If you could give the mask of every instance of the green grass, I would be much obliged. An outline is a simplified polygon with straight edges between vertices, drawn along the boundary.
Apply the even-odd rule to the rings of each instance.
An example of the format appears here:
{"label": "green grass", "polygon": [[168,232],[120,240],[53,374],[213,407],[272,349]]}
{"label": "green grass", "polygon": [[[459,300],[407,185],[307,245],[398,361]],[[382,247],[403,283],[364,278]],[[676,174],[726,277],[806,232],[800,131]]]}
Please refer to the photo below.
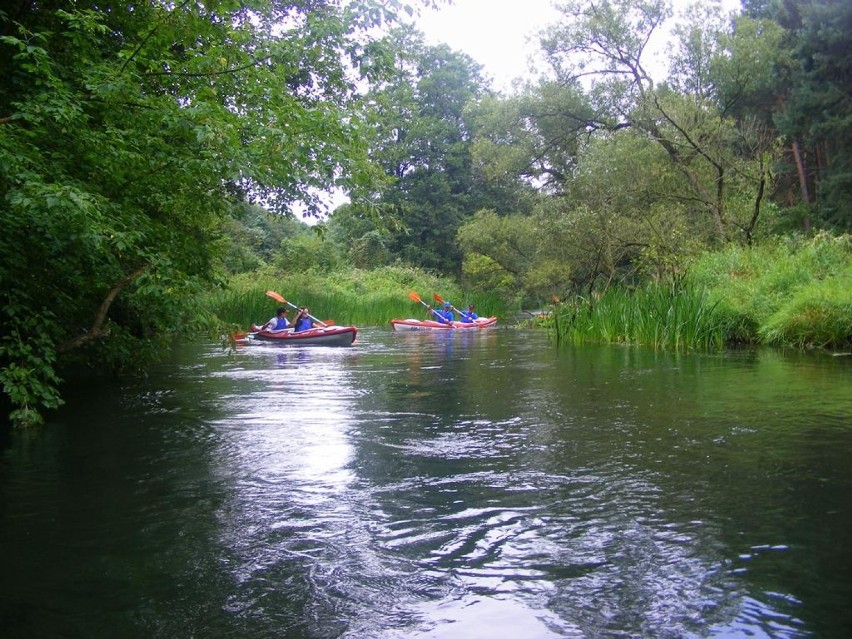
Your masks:
{"label": "green grass", "polygon": [[412,302],[407,294],[414,290],[424,302],[435,305],[432,294],[436,293],[461,309],[471,302],[477,306],[477,312],[483,316],[505,314],[505,307],[498,296],[490,294],[464,294],[453,280],[436,276],[417,269],[405,267],[384,267],[372,270],[350,269],[329,274],[307,272],[283,274],[271,272],[255,273],[234,278],[227,288],[211,293],[205,301],[205,307],[225,323],[243,327],[268,320],[280,304],[265,295],[265,291],[272,290],[284,296],[287,301],[298,306],[308,306],[312,315],[321,320],[332,320],[339,325],[378,326],[387,325],[391,319],[412,317],[425,318],[427,311],[423,305]]}
{"label": "green grass", "polygon": [[810,239],[783,238],[752,248],[734,246],[706,254],[693,265],[685,285],[675,288],[648,286],[634,290],[613,287],[600,297],[591,299],[577,298],[559,306],[553,318],[553,326],[558,340],[571,342],[638,343],[666,348],[709,348],[738,343],[845,349],[852,347],[852,235],[835,237],[824,233]]}
{"label": "green grass", "polygon": [[815,283],[799,290],[785,303],[780,306],[760,327],[758,331],[762,342],[770,344],[789,344],[801,347],[811,346],[836,348],[844,345],[848,347],[852,338],[852,268],[847,268],[845,272],[838,275]]}
{"label": "green grass", "polygon": [[777,345],[814,346],[833,348],[848,348],[852,340],[852,236],[846,235],[835,237],[824,232],[812,238],[785,238],[753,248],[732,247],[720,252],[708,253],[693,266],[692,275],[697,285],[706,287],[726,327],[728,341]]}
{"label": "green grass", "polygon": [[674,349],[711,348],[724,342],[724,331],[705,292],[691,285],[681,287],[676,289],[650,285],[635,291],[612,287],[603,295],[593,299],[579,298],[559,306],[553,316],[554,328],[559,342],[635,343]]}

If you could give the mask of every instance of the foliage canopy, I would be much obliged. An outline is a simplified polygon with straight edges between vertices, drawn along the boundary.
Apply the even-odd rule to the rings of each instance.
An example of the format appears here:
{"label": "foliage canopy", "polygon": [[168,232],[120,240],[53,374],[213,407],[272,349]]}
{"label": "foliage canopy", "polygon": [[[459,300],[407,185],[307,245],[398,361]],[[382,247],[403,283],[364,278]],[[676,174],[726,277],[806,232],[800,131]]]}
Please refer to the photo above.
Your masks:
{"label": "foliage canopy", "polygon": [[258,201],[271,211],[287,213],[295,202],[303,202],[309,214],[320,210],[313,192],[335,186],[345,187],[355,199],[369,193],[377,174],[368,160],[355,87],[388,71],[387,58],[366,32],[393,20],[396,12],[409,7],[398,0],[359,0],[344,2],[245,0],[208,0],[204,2],[45,2],[19,2],[0,14],[0,221],[0,288],[4,297],[0,317],[0,380],[16,421],[35,421],[40,409],[58,406],[57,379],[58,354],[71,354],[95,368],[135,366],[155,355],[175,332],[195,332],[207,322],[192,301],[195,293],[212,282],[223,221],[246,201]]}

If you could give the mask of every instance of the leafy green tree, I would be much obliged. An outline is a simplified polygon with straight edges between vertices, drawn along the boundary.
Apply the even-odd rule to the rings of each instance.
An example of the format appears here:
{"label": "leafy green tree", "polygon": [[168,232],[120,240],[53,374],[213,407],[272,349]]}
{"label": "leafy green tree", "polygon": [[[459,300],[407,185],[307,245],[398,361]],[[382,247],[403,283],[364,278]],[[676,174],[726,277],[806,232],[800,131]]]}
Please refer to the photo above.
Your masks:
{"label": "leafy green tree", "polygon": [[[738,120],[736,109],[744,95],[753,96],[773,69],[771,57],[762,65],[748,57],[755,49],[771,53],[778,33],[743,27],[746,33],[764,38],[749,49],[739,45],[745,37],[738,39],[716,7],[696,14],[677,31],[679,46],[674,57],[670,81],[658,86],[648,68],[648,43],[672,15],[666,0],[595,0],[590,2],[578,0],[560,5],[562,20],[545,31],[541,41],[559,86],[581,87],[587,96],[585,104],[573,98],[563,109],[562,140],[572,141],[567,145],[555,143],[576,154],[576,139],[622,135],[628,130],[640,132],[660,146],[683,179],[678,185],[681,202],[690,202],[684,214],[694,218],[702,216],[709,220],[707,240],[724,241],[737,237],[749,240],[754,235],[776,146],[770,134],[755,135],[757,128],[743,117]],[[560,110],[561,97],[552,93],[550,81],[540,89],[541,112],[551,117]],[[554,138],[545,132],[546,118],[533,116],[529,121],[546,149]],[[748,214],[730,209],[732,200],[740,203],[749,200]],[[566,193],[575,174],[568,172],[563,189]],[[722,76],[726,83],[724,96],[720,90]]]}
{"label": "leafy green tree", "polygon": [[348,187],[354,199],[368,194],[375,175],[364,144],[364,122],[353,102],[357,82],[374,80],[384,69],[381,51],[364,35],[405,7],[398,0],[357,0],[348,3],[263,0],[149,3],[44,0],[18,3],[0,14],[0,278],[0,384],[13,422],[38,421],[41,410],[59,405],[59,371],[74,360],[98,369],[121,369],[143,363],[161,352],[175,333],[193,333],[210,323],[193,304],[194,295],[212,279],[222,243],[222,221],[244,201],[256,200],[272,211],[287,213],[295,202],[307,202],[308,213],[321,210],[312,194],[333,185]]}
{"label": "leafy green tree", "polygon": [[274,265],[276,270],[283,273],[309,271],[327,273],[332,272],[344,264],[344,258],[342,248],[337,244],[324,238],[321,230],[317,227],[304,226],[300,231],[282,242],[276,254]]}
{"label": "leafy green tree", "polygon": [[462,259],[455,241],[456,232],[461,223],[479,209],[489,207],[506,208],[514,184],[502,185],[489,184],[479,176],[473,163],[471,150],[474,122],[471,113],[480,99],[488,94],[479,66],[468,56],[452,50],[445,45],[426,46],[421,33],[411,29],[400,29],[391,34],[390,39],[399,57],[396,76],[365,96],[375,117],[375,134],[371,142],[371,155],[383,168],[392,183],[377,194],[380,206],[397,227],[393,228],[386,246],[392,255],[408,263],[448,273],[458,273]]}
{"label": "leafy green tree", "polygon": [[218,251],[224,272],[226,276],[259,270],[272,265],[281,257],[282,245],[303,234],[314,235],[309,226],[304,222],[294,217],[274,214],[259,206],[243,202],[234,207],[234,215],[223,219]]}
{"label": "leafy green tree", "polygon": [[783,134],[791,141],[800,179],[802,199],[808,204],[815,204],[822,218],[841,229],[852,229],[852,58],[849,47],[852,36],[852,4],[841,0],[815,0],[792,4],[787,9],[793,32],[793,56],[796,63],[790,78],[789,93],[776,119]]}
{"label": "leafy green tree", "polygon": [[503,293],[531,301],[604,289],[613,281],[631,282],[643,277],[669,282],[681,276],[687,259],[702,245],[697,241],[704,218],[692,221],[683,213],[688,204],[676,196],[684,177],[672,167],[663,149],[640,133],[627,131],[617,136],[594,138],[578,150],[577,165],[570,186],[570,195],[541,197],[532,215],[499,217],[492,213],[480,213],[459,230],[459,242],[466,251],[465,275],[478,282],[503,280]]}
{"label": "leafy green tree", "polygon": [[544,81],[533,88],[528,86],[520,95],[510,97],[490,96],[484,98],[476,111],[476,135],[472,150],[475,164],[487,180],[499,183],[510,183],[520,177],[524,183],[548,194],[565,194],[577,165],[577,156],[583,144],[594,132],[615,130],[618,126],[599,117],[579,81],[567,82]]}

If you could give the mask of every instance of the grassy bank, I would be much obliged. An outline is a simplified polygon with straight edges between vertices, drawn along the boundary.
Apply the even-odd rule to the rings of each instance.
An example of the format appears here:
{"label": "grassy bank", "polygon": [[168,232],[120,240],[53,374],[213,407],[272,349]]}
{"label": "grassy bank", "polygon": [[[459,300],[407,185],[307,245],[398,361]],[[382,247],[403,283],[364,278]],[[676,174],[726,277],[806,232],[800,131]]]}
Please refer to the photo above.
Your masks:
{"label": "grassy bank", "polygon": [[722,251],[706,254],[692,266],[684,284],[674,287],[648,286],[631,290],[612,288],[597,299],[577,298],[559,306],[553,316],[553,328],[558,340],[568,342],[637,343],[666,348],[709,348],[738,343],[845,349],[852,347],[852,237],[821,234],[811,239],[784,239],[756,247],[729,247]]}
{"label": "grassy bank", "polygon": [[312,315],[322,320],[330,319],[339,325],[380,326],[387,325],[391,319],[412,317],[425,318],[427,312],[423,305],[412,302],[407,296],[412,289],[427,303],[433,304],[432,295],[436,293],[460,308],[470,303],[476,304],[479,315],[503,315],[505,311],[502,301],[493,294],[472,294],[464,295],[453,280],[432,275],[418,269],[406,267],[384,267],[372,270],[349,269],[330,273],[307,272],[286,274],[268,271],[235,277],[229,284],[228,288],[213,292],[205,302],[205,306],[224,322],[240,327],[265,321],[273,315],[278,303],[265,296],[265,290],[274,290],[296,306],[309,306]]}

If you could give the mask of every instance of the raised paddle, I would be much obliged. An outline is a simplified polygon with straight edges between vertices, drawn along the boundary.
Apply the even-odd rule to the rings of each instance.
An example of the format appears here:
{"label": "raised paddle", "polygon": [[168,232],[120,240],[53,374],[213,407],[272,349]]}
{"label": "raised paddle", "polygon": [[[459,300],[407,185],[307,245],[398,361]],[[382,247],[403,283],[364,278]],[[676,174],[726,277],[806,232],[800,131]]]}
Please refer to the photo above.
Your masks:
{"label": "raised paddle", "polygon": [[442,317],[438,316],[432,308],[431,306],[424,302],[416,292],[410,291],[408,294],[409,299],[416,303],[419,303],[425,306],[439,322],[447,324],[451,324],[451,322]]}
{"label": "raised paddle", "polygon": [[[282,296],[278,293],[271,290],[267,290],[265,294],[269,297],[281,303],[283,303],[297,310],[300,308],[292,303],[288,301]],[[326,322],[319,320],[313,316],[308,313],[308,317],[323,327],[327,327],[331,324],[335,324],[331,319]]]}

